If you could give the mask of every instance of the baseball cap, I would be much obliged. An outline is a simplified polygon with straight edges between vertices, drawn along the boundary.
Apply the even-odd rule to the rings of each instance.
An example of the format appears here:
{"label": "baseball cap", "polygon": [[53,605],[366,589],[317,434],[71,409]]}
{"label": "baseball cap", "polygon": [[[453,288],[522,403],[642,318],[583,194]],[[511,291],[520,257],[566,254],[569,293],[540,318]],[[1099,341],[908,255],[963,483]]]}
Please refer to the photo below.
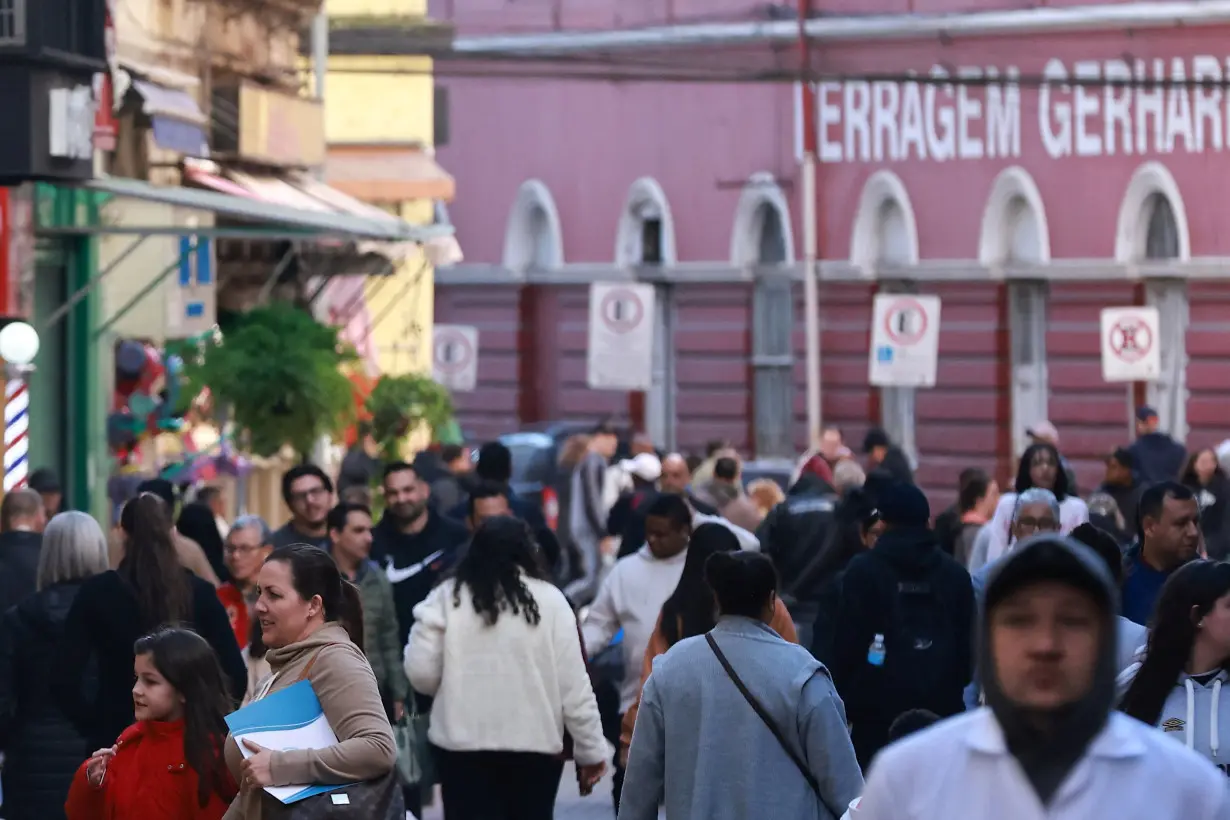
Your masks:
{"label": "baseball cap", "polygon": [[1138,408],[1136,412],[1136,419],[1141,422],[1145,422],[1158,417],[1157,411],[1151,407],[1146,405]]}
{"label": "baseball cap", "polygon": [[630,459],[623,460],[618,464],[625,472],[647,482],[657,481],[661,477],[662,467],[661,460],[654,453],[641,453]]}
{"label": "baseball cap", "polygon": [[1027,428],[1026,432],[1031,438],[1048,441],[1057,445],[1059,440],[1059,434],[1057,429],[1053,423],[1048,420],[1043,420],[1034,424]]}

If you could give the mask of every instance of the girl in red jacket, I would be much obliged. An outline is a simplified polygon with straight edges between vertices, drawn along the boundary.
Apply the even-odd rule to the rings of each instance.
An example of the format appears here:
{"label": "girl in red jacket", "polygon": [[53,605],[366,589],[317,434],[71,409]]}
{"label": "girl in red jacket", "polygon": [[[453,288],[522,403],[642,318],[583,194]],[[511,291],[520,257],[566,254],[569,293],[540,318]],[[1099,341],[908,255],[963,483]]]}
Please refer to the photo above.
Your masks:
{"label": "girl in red jacket", "polygon": [[222,760],[221,745],[228,731],[223,717],[230,711],[227,686],[212,647],[196,633],[186,629],[164,627],[139,639],[135,645],[135,682],[132,690],[136,723],[123,732],[114,747],[98,750],[77,770],[65,807],[68,820],[220,820],[237,790]]}

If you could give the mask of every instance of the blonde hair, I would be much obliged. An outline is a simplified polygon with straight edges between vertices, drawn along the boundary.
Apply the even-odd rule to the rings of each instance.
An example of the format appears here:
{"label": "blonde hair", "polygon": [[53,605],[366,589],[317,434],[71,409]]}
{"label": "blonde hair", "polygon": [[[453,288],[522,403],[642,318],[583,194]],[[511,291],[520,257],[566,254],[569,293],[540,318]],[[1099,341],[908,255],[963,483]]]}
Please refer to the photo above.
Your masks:
{"label": "blonde hair", "polygon": [[37,589],[42,590],[59,583],[83,580],[106,571],[109,567],[109,555],[107,539],[101,528],[92,516],[79,511],[65,511],[54,516],[44,529],[37,572]]}
{"label": "blonde hair", "polygon": [[776,481],[768,478],[761,478],[750,482],[747,488],[747,494],[763,515],[767,515],[775,506],[785,500],[785,495]]}

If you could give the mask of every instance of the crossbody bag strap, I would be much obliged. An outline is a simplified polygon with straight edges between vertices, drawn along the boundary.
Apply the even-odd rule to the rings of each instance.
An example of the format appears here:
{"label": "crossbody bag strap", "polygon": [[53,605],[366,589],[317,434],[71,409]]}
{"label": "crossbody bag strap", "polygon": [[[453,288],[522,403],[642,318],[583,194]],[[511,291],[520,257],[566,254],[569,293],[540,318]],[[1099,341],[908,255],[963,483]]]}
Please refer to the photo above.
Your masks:
{"label": "crossbody bag strap", "polygon": [[766,710],[749,690],[735,671],[713,637],[712,633],[706,633],[706,641],[733,684],[777,740],[784,751],[795,765],[824,808],[833,818],[840,818],[843,813],[834,811],[823,796],[819,783],[806,764],[787,741],[782,732]]}
{"label": "crossbody bag strap", "polygon": [[317,650],[308,661],[299,677],[297,683],[309,679],[310,672],[323,649],[324,648]]}

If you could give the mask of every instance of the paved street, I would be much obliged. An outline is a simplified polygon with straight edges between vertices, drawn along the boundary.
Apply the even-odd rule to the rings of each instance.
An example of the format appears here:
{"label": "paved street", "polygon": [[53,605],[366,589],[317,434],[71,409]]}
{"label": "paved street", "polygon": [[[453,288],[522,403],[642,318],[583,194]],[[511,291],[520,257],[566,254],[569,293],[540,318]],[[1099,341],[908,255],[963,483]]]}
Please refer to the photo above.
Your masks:
{"label": "paved street", "polygon": [[[591,796],[582,798],[578,795],[575,771],[570,762],[564,772],[555,815],[556,820],[614,820],[614,813],[610,795],[610,780],[609,776],[602,781]],[[445,820],[438,798],[436,805],[426,810],[422,820]]]}

